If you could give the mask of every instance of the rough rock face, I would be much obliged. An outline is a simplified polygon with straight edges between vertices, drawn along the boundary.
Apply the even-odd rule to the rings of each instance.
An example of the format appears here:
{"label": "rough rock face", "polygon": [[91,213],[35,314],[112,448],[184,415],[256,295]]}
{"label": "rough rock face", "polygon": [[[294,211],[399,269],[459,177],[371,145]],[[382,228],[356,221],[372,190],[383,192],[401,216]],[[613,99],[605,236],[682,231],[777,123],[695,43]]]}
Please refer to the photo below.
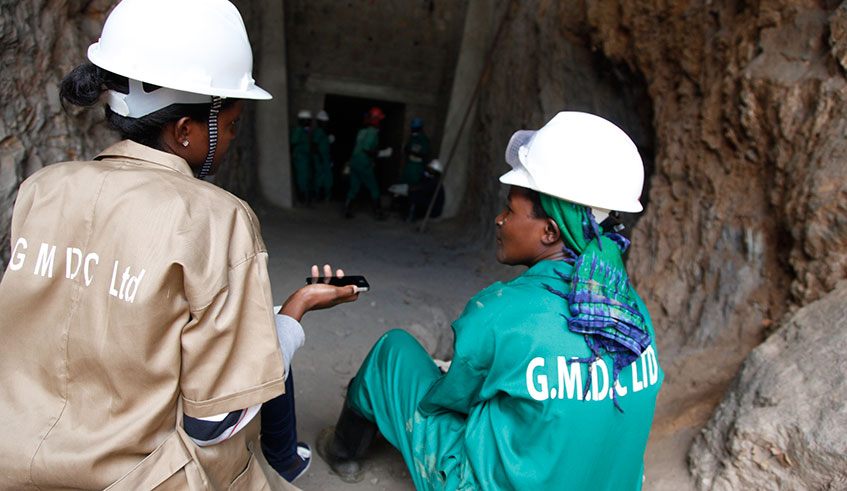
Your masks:
{"label": "rough rock face", "polygon": [[633,253],[634,276],[662,308],[661,313],[678,326],[677,340],[694,346],[743,339],[785,312],[785,301],[801,305],[817,299],[847,275],[847,223],[843,215],[847,201],[844,130],[847,87],[839,57],[844,49],[839,27],[844,21],[844,8],[834,10],[824,2],[794,2],[730,3],[721,6],[697,3],[667,7],[642,3],[608,2],[592,3],[586,15],[594,28],[590,38],[609,58],[628,64],[645,77],[653,103],[657,148],[656,170],[651,183],[651,208],[637,230],[639,240],[651,245]]}
{"label": "rough rock face", "polygon": [[113,2],[108,0],[53,2],[42,0],[26,1],[0,0],[0,54],[3,68],[0,72],[0,95],[3,101],[0,111],[0,245],[0,267],[4,270],[8,260],[9,222],[18,186],[24,178],[45,165],[64,160],[92,157],[109,136],[109,132],[102,123],[102,112],[85,110],[69,106],[65,113],[59,100],[59,83],[64,75],[84,60],[86,48],[98,35],[104,19]]}
{"label": "rough rock face", "polygon": [[847,349],[847,281],[841,281],[833,292],[799,310],[775,333],[751,353],[708,425],[697,438],[690,454],[691,468],[701,489],[729,490],[734,489],[845,489],[847,485],[847,441],[844,437],[847,419],[844,397],[847,392],[847,361],[843,358]]}

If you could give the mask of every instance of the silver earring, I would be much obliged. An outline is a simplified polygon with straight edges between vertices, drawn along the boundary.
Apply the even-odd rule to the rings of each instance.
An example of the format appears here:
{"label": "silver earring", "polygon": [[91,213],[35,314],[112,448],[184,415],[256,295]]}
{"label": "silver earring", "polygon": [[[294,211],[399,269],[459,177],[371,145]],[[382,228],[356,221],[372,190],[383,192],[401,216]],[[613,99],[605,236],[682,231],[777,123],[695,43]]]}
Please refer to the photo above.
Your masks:
{"label": "silver earring", "polygon": [[182,143],[182,144],[184,147],[188,147],[189,146],[189,142],[188,140],[184,140]]}

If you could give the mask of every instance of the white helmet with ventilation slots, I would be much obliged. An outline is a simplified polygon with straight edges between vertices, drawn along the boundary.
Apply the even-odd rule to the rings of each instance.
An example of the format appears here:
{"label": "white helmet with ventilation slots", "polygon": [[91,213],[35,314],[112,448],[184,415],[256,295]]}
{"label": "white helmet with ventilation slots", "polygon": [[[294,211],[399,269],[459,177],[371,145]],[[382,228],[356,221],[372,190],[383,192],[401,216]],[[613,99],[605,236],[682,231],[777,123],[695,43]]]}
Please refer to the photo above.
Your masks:
{"label": "white helmet with ventilation slots", "polygon": [[548,195],[603,211],[639,212],[643,210],[640,200],[644,179],[643,163],[636,146],[623,130],[607,120],[592,114],[568,111],[559,113],[539,130],[521,130],[513,133],[506,150],[506,160],[513,169],[500,177],[500,182],[532,189]]}
{"label": "white helmet with ventilation slots", "polygon": [[[271,95],[256,85],[252,75],[252,51],[241,15],[233,4],[226,0],[122,0],[109,15],[98,41],[88,48],[88,59],[97,66],[130,79],[130,94],[124,94],[110,90],[108,103],[115,113],[136,119],[175,103],[209,103],[213,97],[248,99],[270,99]],[[146,92],[140,82],[156,85],[163,88]]]}

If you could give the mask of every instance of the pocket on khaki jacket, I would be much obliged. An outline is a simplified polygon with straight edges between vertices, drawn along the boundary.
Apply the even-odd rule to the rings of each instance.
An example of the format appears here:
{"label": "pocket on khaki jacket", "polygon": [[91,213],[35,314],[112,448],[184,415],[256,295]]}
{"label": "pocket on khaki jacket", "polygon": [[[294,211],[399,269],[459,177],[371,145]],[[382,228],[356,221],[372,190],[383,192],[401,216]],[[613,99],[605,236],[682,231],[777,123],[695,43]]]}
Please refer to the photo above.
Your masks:
{"label": "pocket on khaki jacket", "polygon": [[236,478],[231,484],[228,489],[232,491],[241,491],[270,490],[269,484],[264,473],[252,452],[251,451],[248,463],[244,471],[236,477]]}
{"label": "pocket on khaki jacket", "polygon": [[164,442],[126,474],[106,488],[107,491],[134,491],[151,490],[163,485],[160,489],[167,489],[171,487],[175,489],[185,488],[185,475],[173,480],[180,483],[172,482],[175,486],[170,486],[165,482],[179,473],[192,458],[185,448],[177,431],[174,431]]}

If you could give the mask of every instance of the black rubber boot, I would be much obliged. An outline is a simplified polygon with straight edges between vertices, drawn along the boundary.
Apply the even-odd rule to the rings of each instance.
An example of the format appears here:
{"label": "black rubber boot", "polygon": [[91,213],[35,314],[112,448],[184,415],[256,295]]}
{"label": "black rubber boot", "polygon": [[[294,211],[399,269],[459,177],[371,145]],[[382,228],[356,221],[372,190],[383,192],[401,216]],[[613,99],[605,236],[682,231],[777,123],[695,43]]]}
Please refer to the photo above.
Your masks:
{"label": "black rubber boot", "polygon": [[348,219],[353,217],[352,208],[352,200],[348,199],[347,199],[344,204],[343,216]]}
{"label": "black rubber boot", "polygon": [[364,473],[360,460],[368,449],[377,431],[377,425],[361,416],[349,407],[345,397],[345,402],[337,423],[334,427],[324,429],[317,441],[318,452],[331,468],[343,481],[351,483],[361,481]]}

